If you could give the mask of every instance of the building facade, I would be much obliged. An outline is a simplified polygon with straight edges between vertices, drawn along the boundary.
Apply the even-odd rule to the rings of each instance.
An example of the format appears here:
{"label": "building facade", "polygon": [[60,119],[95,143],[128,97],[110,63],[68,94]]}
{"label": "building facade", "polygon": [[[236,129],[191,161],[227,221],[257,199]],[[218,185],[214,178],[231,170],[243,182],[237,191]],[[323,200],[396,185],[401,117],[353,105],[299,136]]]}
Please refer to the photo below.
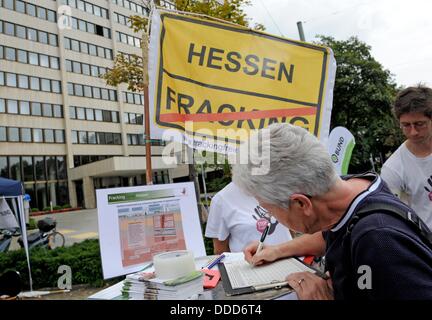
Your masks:
{"label": "building facade", "polygon": [[[118,53],[141,55],[140,34],[135,34],[128,26],[128,17],[132,15],[148,16],[148,11],[144,2],[124,0],[0,0],[0,176],[23,181],[26,191],[31,197],[31,207],[41,209],[51,206],[73,205],[91,209],[96,206],[95,189],[100,188],[138,185],[145,184],[145,140],[143,134],[143,98],[141,94],[127,91],[125,84],[115,87],[108,86],[99,76],[113,66],[114,59]],[[152,147],[152,165],[155,183],[166,183],[188,175],[187,166],[166,165],[161,158],[163,143],[156,140]],[[173,8],[171,3],[162,1],[162,5]]]}

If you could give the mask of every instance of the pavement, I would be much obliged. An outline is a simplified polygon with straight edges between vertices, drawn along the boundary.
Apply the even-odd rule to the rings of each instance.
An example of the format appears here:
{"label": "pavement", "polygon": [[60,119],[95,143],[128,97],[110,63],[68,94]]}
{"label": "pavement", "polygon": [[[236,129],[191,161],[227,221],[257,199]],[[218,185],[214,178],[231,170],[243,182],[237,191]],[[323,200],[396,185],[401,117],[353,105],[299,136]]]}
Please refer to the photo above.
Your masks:
{"label": "pavement", "polygon": [[[37,221],[49,216],[57,221],[57,225],[56,229],[65,236],[65,246],[69,246],[75,243],[81,242],[87,239],[98,239],[98,224],[97,209],[88,209],[84,210],[70,211],[31,217]],[[20,248],[16,236],[11,243],[10,250],[18,249]],[[28,233],[38,232],[36,230],[29,230]]]}

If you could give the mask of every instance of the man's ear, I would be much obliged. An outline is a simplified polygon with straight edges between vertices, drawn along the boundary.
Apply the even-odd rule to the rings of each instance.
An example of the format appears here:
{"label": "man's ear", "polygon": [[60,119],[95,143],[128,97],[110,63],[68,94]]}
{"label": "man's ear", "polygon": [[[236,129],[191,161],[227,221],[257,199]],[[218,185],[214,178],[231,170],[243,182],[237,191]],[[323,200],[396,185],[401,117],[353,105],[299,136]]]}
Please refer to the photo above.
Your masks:
{"label": "man's ear", "polygon": [[299,209],[306,215],[310,215],[310,210],[311,212],[312,204],[310,198],[302,194],[292,194],[290,197],[290,202],[293,207]]}

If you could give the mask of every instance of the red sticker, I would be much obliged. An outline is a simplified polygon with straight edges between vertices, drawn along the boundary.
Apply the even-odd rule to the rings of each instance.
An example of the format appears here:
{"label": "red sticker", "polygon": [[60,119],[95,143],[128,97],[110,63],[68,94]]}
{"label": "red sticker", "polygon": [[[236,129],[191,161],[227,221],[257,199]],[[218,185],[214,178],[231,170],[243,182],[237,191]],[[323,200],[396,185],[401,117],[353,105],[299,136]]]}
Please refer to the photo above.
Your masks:
{"label": "red sticker", "polygon": [[256,225],[257,230],[262,233],[264,231],[267,226],[267,224],[270,222],[266,219],[264,218],[260,218],[262,219],[257,220]]}

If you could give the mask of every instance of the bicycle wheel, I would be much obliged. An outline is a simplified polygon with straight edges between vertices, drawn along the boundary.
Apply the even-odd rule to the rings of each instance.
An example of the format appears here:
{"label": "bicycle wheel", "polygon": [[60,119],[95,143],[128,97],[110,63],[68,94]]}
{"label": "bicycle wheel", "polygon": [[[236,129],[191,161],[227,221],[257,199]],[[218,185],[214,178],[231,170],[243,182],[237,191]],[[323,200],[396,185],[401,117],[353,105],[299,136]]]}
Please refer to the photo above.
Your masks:
{"label": "bicycle wheel", "polygon": [[48,236],[48,247],[51,249],[60,248],[58,247],[63,247],[65,243],[65,239],[64,235],[59,232],[55,231]]}

